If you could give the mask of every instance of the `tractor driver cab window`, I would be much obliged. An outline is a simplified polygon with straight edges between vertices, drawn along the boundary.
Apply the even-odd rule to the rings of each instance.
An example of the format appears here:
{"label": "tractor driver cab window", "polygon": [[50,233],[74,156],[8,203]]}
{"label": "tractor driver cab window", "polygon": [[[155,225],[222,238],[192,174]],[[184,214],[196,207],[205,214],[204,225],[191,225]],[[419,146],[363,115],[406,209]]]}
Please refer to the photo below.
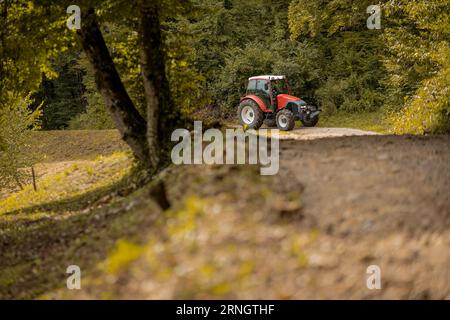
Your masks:
{"label": "tractor driver cab window", "polygon": [[271,104],[269,89],[269,84],[268,80],[257,80],[256,91],[257,91],[256,95],[258,95],[263,101],[266,106],[270,106]]}
{"label": "tractor driver cab window", "polygon": [[257,82],[256,89],[260,94],[267,95],[269,94],[269,84],[267,80],[258,80]]}
{"label": "tractor driver cab window", "polygon": [[255,80],[249,80],[247,88],[247,94],[255,94],[257,89],[256,86],[257,81]]}
{"label": "tractor driver cab window", "polygon": [[290,93],[287,91],[289,91],[285,81],[286,80],[274,80],[272,81],[272,85],[273,89],[278,93],[276,94],[286,93],[284,94]]}

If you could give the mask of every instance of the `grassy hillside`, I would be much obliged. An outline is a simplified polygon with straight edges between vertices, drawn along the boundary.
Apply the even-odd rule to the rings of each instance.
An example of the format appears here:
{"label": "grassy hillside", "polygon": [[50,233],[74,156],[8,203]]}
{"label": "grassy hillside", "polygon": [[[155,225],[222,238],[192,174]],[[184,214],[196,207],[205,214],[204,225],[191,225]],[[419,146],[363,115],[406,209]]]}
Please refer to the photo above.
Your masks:
{"label": "grassy hillside", "polygon": [[118,151],[128,151],[128,146],[121,140],[118,130],[56,130],[54,131],[37,131],[33,132],[33,139],[30,144],[32,153],[41,156],[41,162],[53,162],[79,160],[91,160],[101,156],[106,156]]}
{"label": "grassy hillside", "polygon": [[[78,167],[87,168],[95,163],[95,160],[102,156],[106,157],[115,153],[120,154],[124,154],[129,151],[128,147],[121,139],[117,130],[81,130],[59,131],[38,131],[32,132],[32,138],[30,142],[30,148],[26,151],[32,154],[36,161],[35,170],[38,182],[49,183],[45,181],[47,177],[59,173],[71,171],[76,175]],[[18,185],[13,185],[9,188],[0,190],[0,199],[3,199],[10,194],[19,190]],[[28,178],[27,183],[31,185],[31,171],[26,169]]]}
{"label": "grassy hillside", "polygon": [[[120,190],[126,194],[130,186],[129,178],[133,166],[129,152],[114,129],[105,131],[62,131],[34,132],[33,152],[43,161],[35,166],[37,177],[37,193],[29,183],[23,190],[3,190],[3,198],[0,202],[0,271],[0,297],[32,297],[49,287],[55,274],[61,277],[59,265],[66,255],[70,257],[74,249],[88,239],[83,234],[89,230],[92,219],[103,225],[108,219],[101,221],[89,214],[92,209],[101,207],[116,198],[120,198]],[[92,244],[104,247],[105,243],[92,241]],[[40,277],[36,278],[35,273],[41,270]]]}

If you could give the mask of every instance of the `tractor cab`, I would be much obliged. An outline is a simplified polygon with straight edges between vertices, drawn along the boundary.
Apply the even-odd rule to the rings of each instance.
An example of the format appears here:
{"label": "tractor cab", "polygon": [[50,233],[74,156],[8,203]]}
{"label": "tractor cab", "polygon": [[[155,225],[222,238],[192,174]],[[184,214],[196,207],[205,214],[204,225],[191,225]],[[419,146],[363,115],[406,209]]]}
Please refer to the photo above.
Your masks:
{"label": "tractor cab", "polygon": [[252,128],[259,128],[265,119],[269,126],[276,124],[282,130],[291,130],[294,126],[294,120],[301,120],[305,126],[314,126],[318,120],[319,108],[309,105],[300,98],[293,96],[286,77],[282,75],[262,75],[248,78],[247,88],[245,96],[241,98],[241,103],[238,112],[239,118],[242,124]]}
{"label": "tractor cab", "polygon": [[276,76],[269,75],[265,76],[260,76],[250,77],[248,80],[246,95],[255,95],[261,99],[262,99],[266,108],[271,111],[276,111],[278,108],[278,98],[277,100],[279,94],[287,95],[291,95],[291,90],[289,86],[288,82],[285,76]]}

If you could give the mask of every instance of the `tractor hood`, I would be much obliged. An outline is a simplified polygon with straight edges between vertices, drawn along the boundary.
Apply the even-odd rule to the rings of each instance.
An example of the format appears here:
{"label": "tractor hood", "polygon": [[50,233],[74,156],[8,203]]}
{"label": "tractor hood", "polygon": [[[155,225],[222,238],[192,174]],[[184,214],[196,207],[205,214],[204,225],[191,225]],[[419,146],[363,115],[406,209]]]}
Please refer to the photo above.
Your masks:
{"label": "tractor hood", "polygon": [[300,101],[301,99],[297,97],[287,94],[278,94],[277,96],[277,100],[278,108],[284,108],[289,101]]}
{"label": "tractor hood", "polygon": [[300,98],[287,94],[280,94],[276,97],[280,97],[284,99],[292,101],[293,100],[301,100]]}

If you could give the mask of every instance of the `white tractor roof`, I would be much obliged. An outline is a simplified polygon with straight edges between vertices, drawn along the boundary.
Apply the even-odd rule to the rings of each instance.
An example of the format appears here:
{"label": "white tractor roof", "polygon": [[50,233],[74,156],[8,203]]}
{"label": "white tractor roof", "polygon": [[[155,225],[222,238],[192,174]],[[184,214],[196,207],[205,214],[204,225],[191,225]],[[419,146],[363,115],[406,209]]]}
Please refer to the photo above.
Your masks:
{"label": "white tractor roof", "polygon": [[258,76],[254,76],[249,78],[248,80],[262,79],[263,80],[276,80],[285,79],[285,76],[283,75],[262,75]]}

